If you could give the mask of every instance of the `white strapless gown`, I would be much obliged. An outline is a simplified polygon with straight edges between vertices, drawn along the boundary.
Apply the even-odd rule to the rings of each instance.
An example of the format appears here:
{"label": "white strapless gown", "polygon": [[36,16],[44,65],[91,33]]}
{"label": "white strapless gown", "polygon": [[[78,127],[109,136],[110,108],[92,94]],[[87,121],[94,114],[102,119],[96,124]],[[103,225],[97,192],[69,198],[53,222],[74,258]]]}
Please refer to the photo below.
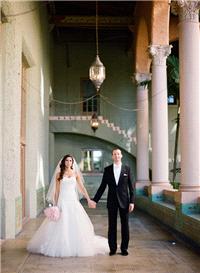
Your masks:
{"label": "white strapless gown", "polygon": [[76,177],[64,177],[62,181],[61,181],[59,198],[58,201],[58,206],[61,211],[61,215],[60,219],[56,222],[51,221],[46,218],[41,225],[32,238],[29,242],[27,248],[28,251],[34,253],[40,253],[47,256],[57,257],[80,256],[93,256],[97,254],[104,254],[109,252],[109,249],[107,239],[103,237],[95,235],[93,226],[86,212],[81,204],[77,198],[76,187]]}

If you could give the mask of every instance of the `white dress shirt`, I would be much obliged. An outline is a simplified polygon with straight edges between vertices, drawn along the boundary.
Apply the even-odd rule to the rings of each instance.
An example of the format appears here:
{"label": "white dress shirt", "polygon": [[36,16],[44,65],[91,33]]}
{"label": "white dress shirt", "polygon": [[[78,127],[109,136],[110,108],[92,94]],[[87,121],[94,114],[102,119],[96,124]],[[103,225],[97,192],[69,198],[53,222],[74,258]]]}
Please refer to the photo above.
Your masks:
{"label": "white dress shirt", "polygon": [[120,175],[121,171],[121,168],[122,164],[116,165],[117,164],[113,164],[113,170],[116,183],[118,185]]}

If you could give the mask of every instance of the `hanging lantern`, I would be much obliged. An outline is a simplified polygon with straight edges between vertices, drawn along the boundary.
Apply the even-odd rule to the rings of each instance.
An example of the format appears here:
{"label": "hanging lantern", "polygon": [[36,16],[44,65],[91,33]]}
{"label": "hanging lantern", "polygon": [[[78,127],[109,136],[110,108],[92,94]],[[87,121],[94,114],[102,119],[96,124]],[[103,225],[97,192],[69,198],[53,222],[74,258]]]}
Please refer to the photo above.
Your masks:
{"label": "hanging lantern", "polygon": [[105,68],[99,57],[98,39],[98,19],[97,4],[97,0],[96,2],[96,56],[95,60],[92,64],[89,70],[89,77],[90,79],[93,83],[94,84],[97,91],[97,93],[100,89],[101,84],[102,84],[106,77],[105,72]]}
{"label": "hanging lantern", "polygon": [[90,124],[91,124],[91,127],[94,132],[95,134],[95,132],[98,128],[99,126],[98,117],[96,113],[95,112],[92,116]]}
{"label": "hanging lantern", "polygon": [[99,56],[97,55],[95,60],[91,66],[89,70],[89,77],[91,81],[92,81],[96,88],[97,92],[99,91],[101,85],[105,79],[105,68],[103,64],[100,60]]}

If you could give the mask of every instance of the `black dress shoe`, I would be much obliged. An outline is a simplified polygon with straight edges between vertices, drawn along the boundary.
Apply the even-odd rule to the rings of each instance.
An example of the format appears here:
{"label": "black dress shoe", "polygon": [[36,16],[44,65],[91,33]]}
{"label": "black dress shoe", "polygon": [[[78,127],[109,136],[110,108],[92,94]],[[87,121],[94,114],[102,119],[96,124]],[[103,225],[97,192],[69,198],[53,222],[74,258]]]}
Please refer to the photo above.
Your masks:
{"label": "black dress shoe", "polygon": [[116,254],[116,251],[110,251],[109,254],[109,256],[112,256]]}
{"label": "black dress shoe", "polygon": [[122,250],[121,253],[122,256],[128,256],[128,254],[129,254],[127,250]]}

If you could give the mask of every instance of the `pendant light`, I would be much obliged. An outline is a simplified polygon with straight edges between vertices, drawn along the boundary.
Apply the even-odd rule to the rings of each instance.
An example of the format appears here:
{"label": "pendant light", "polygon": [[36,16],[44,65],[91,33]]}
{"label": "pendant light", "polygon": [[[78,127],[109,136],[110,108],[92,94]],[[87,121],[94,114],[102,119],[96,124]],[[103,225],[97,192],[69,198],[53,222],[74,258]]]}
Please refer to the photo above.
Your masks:
{"label": "pendant light", "polygon": [[96,57],[89,70],[89,77],[90,79],[93,83],[97,91],[97,93],[100,89],[101,85],[105,79],[106,75],[105,74],[105,68],[99,57],[99,53],[98,36],[98,4],[96,0]]}

